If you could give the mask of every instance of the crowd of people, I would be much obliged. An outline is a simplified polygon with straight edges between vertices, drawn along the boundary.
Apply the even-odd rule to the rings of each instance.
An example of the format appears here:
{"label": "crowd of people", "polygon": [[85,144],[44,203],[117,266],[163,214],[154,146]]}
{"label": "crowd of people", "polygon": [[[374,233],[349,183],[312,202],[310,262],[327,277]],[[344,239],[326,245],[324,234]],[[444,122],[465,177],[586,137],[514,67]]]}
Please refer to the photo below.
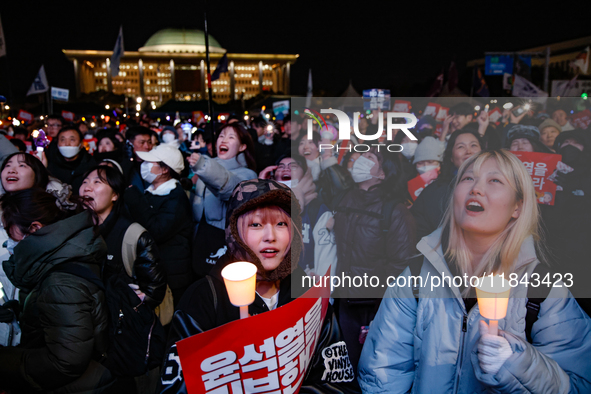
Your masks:
{"label": "crowd of people", "polygon": [[[591,392],[591,366],[586,355],[591,349],[591,309],[585,287],[591,244],[591,128],[574,115],[589,110],[574,101],[541,105],[519,99],[500,107],[501,116],[493,120],[489,111],[459,99],[443,119],[422,115],[409,135],[398,130],[393,139],[398,151],[382,150],[377,144],[361,151],[350,149],[375,132],[381,111],[365,111],[347,140],[339,140],[339,124],[311,124],[304,110],[272,123],[265,114],[247,119],[233,114],[224,124],[159,123],[146,117],[120,125],[110,122],[91,128],[86,122],[68,123],[59,115],[46,116],[42,123],[0,130],[0,171],[3,255],[0,315],[0,392],[94,392],[183,393],[187,391],[175,342],[239,319],[239,309],[231,304],[220,271],[234,261],[250,261],[257,267],[256,300],[248,309],[251,316],[274,310],[301,296],[306,289],[294,285],[303,277],[376,275],[385,284],[388,277],[444,274],[478,276],[488,272],[530,274],[544,266],[549,273],[572,274],[574,287],[556,287],[542,298],[529,328],[528,286],[515,286],[499,336],[489,335],[486,320],[480,315],[473,287],[442,287],[432,294],[395,287],[342,287],[333,291],[315,355],[300,392],[502,392]],[[555,175],[556,194],[540,195],[519,156],[521,151],[561,155]],[[356,379],[336,383],[323,380],[322,348],[344,341]],[[420,193],[413,196],[409,184],[418,177],[428,180]],[[128,320],[125,307],[138,312],[136,320]]]}

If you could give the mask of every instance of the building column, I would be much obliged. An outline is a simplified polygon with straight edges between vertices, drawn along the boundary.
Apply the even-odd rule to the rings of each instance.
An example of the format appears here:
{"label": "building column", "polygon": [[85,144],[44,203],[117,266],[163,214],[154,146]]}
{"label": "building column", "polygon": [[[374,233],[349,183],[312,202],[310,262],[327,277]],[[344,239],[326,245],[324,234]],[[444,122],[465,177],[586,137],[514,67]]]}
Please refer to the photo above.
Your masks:
{"label": "building column", "polygon": [[81,79],[80,72],[80,66],[77,59],[73,59],[73,63],[75,76],[75,90],[76,98],[80,98],[80,88],[81,84],[80,77]]}
{"label": "building column", "polygon": [[143,63],[142,59],[138,59],[139,79],[139,89],[140,87],[139,96],[143,99],[144,99],[145,93],[144,80],[144,76]]}
{"label": "building column", "polygon": [[169,68],[170,66],[170,81],[172,98],[173,100],[176,99],[175,77],[175,64],[173,58],[172,60],[171,58]]}
{"label": "building column", "polygon": [[112,93],[113,91],[112,80],[111,67],[111,63],[109,58],[106,59],[107,79],[107,88],[108,92]]}
{"label": "building column", "polygon": [[290,93],[290,62],[286,63],[286,67],[284,75],[284,94],[289,95]]}
{"label": "building column", "polygon": [[231,61],[229,66],[230,82],[230,100],[232,101],[236,99],[235,92],[235,78],[234,63],[235,62]]}
{"label": "building column", "polygon": [[263,65],[262,61],[259,61],[259,66],[258,64],[259,70],[259,93],[263,94]]}
{"label": "building column", "polygon": [[201,84],[202,88],[201,91],[202,95],[201,99],[206,99],[207,97],[207,90],[206,92],[207,84],[206,77],[205,64],[204,60],[201,60],[200,64],[201,80]]}

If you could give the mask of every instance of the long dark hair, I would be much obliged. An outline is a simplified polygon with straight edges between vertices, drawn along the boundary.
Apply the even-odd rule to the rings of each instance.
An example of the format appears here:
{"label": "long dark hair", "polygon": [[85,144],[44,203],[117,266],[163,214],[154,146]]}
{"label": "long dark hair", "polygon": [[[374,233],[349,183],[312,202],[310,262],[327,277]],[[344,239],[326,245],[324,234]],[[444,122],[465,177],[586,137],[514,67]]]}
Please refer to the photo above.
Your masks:
{"label": "long dark hair", "polygon": [[[100,165],[90,169],[84,174],[83,179],[86,179],[93,171],[97,171],[97,175],[100,181],[108,185],[118,197],[113,206],[113,212],[119,213],[123,202],[123,196],[126,186],[125,179],[118,169],[105,165]],[[85,209],[93,209],[89,204],[88,199],[84,199],[84,197],[79,197],[84,200]]]}
{"label": "long dark hair", "polygon": [[244,154],[247,166],[250,170],[256,171],[256,166],[254,144],[250,135],[246,129],[239,124],[235,123],[229,123],[231,124],[226,124],[220,128],[216,134],[216,141],[214,141],[214,145],[213,149],[217,156],[217,151],[216,147],[217,143],[217,139],[223,130],[230,128],[234,130],[240,140],[240,144],[246,145],[246,149],[242,152],[239,152]]}
{"label": "long dark hair", "polygon": [[458,130],[451,134],[444,153],[443,161],[441,167],[441,171],[439,177],[437,178],[437,182],[442,182],[447,183],[451,181],[454,177],[457,171],[457,169],[452,162],[453,149],[456,141],[459,136],[465,134],[471,134],[475,136],[480,146],[481,150],[485,150],[484,148],[485,144],[482,138],[476,129],[470,127],[466,127],[463,129]]}
{"label": "long dark hair", "polygon": [[58,207],[56,198],[52,195],[46,192],[36,188],[32,188],[12,193],[7,193],[0,199],[0,203],[3,211],[2,216],[3,225],[10,236],[11,230],[16,227],[23,235],[31,235],[30,227],[32,223],[36,221],[45,226],[53,224],[60,220],[67,218],[69,215]]}
{"label": "long dark hair", "polygon": [[27,154],[23,152],[16,152],[11,154],[5,159],[0,168],[0,173],[4,170],[9,160],[17,155],[21,155],[22,157],[17,159],[19,162],[22,161],[32,169],[35,175],[34,183],[33,187],[45,190],[49,181],[49,172],[39,159],[35,155]]}

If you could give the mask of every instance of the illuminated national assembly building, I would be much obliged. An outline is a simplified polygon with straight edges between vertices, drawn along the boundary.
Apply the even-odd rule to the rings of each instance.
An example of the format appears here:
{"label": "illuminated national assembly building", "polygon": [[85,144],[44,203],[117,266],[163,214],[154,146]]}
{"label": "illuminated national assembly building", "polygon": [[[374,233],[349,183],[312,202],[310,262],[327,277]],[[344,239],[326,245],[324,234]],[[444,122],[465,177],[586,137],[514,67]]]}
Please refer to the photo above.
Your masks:
{"label": "illuminated national assembly building", "polygon": [[[85,50],[62,50],[67,58],[73,62],[76,82],[76,96],[102,90],[132,98],[140,97],[159,105],[171,99],[191,101],[207,98],[205,36],[202,30],[164,29],[157,32],[137,51],[125,51],[120,63],[119,75],[111,76],[110,65],[111,51]],[[225,103],[232,99],[237,100],[246,100],[263,92],[289,94],[290,68],[299,56],[290,54],[254,54],[228,53],[228,72],[222,73],[219,79],[212,82],[213,98],[217,103]],[[209,41],[211,73],[213,73],[218,62],[226,51],[210,34]]]}

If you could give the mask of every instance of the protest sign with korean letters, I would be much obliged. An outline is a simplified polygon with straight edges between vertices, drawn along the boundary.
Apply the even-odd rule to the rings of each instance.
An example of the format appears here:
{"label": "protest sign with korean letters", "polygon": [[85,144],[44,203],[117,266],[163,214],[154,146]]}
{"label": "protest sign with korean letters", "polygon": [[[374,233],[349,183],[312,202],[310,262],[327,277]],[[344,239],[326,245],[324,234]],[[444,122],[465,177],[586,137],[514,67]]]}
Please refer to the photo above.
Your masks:
{"label": "protest sign with korean letters", "polygon": [[522,161],[533,181],[537,200],[539,204],[550,205],[554,205],[557,184],[547,179],[555,172],[558,163],[563,157],[558,154],[551,154],[535,152],[530,152],[514,151],[513,153]]}
{"label": "protest sign with korean letters", "polygon": [[[241,393],[275,393],[290,394],[298,392],[314,354],[328,306],[329,287],[310,289],[305,295],[275,310],[233,322],[177,342],[177,349],[187,389],[190,394],[207,393]],[[323,355],[326,368],[322,379],[328,382],[339,381],[352,381],[353,369],[347,369],[348,357],[338,343]]]}

